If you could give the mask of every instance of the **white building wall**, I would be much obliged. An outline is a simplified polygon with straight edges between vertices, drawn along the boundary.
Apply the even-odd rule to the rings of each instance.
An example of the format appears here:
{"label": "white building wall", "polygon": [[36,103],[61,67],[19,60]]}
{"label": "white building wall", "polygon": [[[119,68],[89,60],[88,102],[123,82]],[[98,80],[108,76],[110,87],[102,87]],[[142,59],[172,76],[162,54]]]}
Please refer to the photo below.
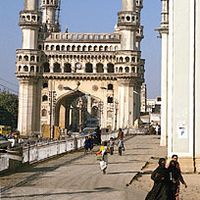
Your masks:
{"label": "white building wall", "polygon": [[161,67],[162,65],[161,74],[161,94],[162,98],[161,113],[161,140],[160,142],[161,146],[165,146],[167,142],[166,139],[167,141],[167,117],[165,117],[169,114],[167,113],[167,109],[168,87],[168,35],[167,33],[163,33],[162,36],[162,43],[161,48],[162,54]]}
{"label": "white building wall", "polygon": [[196,26],[195,30],[196,34],[195,41],[195,59],[196,57],[195,64],[195,111],[196,109],[195,116],[195,142],[194,140],[195,146],[195,151],[194,153],[196,157],[196,169],[199,173],[200,171],[200,132],[199,134],[200,126],[200,121],[199,123],[200,117],[200,106],[199,102],[200,96],[200,58],[200,20],[200,1],[196,1],[196,14],[195,12],[196,18]]}
{"label": "white building wall", "polygon": [[199,14],[195,15],[194,9],[195,1],[197,6],[197,14],[200,11],[199,2],[194,0],[189,1],[185,0],[178,0],[174,1],[169,1],[170,5],[169,6],[169,57],[168,70],[169,68],[168,85],[168,135],[169,133],[168,142],[168,155],[170,158],[172,154],[178,154],[183,165],[183,171],[194,171],[196,167],[195,166],[199,167],[199,158],[200,148],[197,146],[200,141],[199,132],[199,114],[200,108],[197,104],[199,97],[200,99],[199,86],[199,81],[200,71],[198,67],[200,63],[199,55],[200,46],[198,41],[200,36],[199,25]]}
{"label": "white building wall", "polygon": [[[172,119],[170,119],[172,124],[172,152],[182,152],[189,153],[189,149],[188,136],[184,139],[179,137],[178,132],[178,128],[183,125],[187,130],[187,135],[189,130],[189,105],[190,103],[188,95],[183,95],[189,93],[190,70],[189,69],[190,60],[188,56],[190,53],[190,47],[189,43],[183,43],[183,41],[188,41],[190,34],[189,23],[190,25],[189,16],[189,8],[190,6],[188,0],[184,3],[181,1],[174,1],[172,6],[174,7],[174,12],[173,21],[170,22],[173,24],[173,39],[172,37],[173,45],[173,51],[172,66],[170,66],[172,70],[172,81],[173,85],[171,102],[169,106],[172,111]],[[181,143],[185,145],[177,145],[181,142]],[[180,23],[180,21],[184,21],[184,23]]]}

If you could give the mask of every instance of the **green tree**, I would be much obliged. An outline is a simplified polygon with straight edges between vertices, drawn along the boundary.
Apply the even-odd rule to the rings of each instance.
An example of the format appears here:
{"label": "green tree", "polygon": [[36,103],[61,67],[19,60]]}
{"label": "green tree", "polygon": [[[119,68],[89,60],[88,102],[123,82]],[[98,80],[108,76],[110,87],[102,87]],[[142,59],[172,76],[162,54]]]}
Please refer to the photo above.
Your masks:
{"label": "green tree", "polygon": [[0,124],[3,125],[8,125],[12,127],[12,128],[16,128],[17,126],[18,108],[18,96],[14,94],[4,91],[2,92],[0,92]]}

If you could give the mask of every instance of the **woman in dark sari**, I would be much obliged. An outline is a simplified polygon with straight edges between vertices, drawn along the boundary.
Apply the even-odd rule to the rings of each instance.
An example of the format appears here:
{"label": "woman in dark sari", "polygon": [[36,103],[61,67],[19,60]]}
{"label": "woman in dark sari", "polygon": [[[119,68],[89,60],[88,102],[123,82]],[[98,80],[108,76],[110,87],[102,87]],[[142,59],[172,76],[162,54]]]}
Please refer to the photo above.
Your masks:
{"label": "woman in dark sari", "polygon": [[179,167],[179,163],[177,161],[171,160],[169,165],[168,169],[170,180],[170,189],[172,196],[172,200],[179,200],[180,184],[180,182],[185,185],[186,188],[187,186],[181,174],[180,168]]}
{"label": "woman in dark sari", "polygon": [[145,199],[146,200],[172,200],[170,190],[169,180],[169,176],[168,169],[165,167],[166,161],[164,158],[160,158],[158,163],[159,165],[153,172],[151,176],[151,178],[154,182],[153,188],[151,190],[147,195]]}

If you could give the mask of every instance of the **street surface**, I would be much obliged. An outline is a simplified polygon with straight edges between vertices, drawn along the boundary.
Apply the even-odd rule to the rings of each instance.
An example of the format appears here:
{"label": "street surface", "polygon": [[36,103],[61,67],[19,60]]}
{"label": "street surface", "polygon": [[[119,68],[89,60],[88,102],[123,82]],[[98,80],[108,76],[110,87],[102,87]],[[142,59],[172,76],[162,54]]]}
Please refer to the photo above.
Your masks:
{"label": "street surface", "polygon": [[1,176],[0,179],[1,192],[0,199],[27,200],[74,200],[111,200],[109,199],[118,200],[142,200],[146,197],[146,192],[137,187],[138,188],[133,187],[133,184],[128,187],[126,185],[145,165],[153,156],[157,158],[162,157],[166,155],[166,149],[159,146],[159,136],[141,135],[131,135],[133,136],[128,136],[125,142],[126,151],[120,157],[115,150],[114,155],[109,155],[109,163],[106,176],[100,171],[99,162],[96,160],[95,151],[97,151],[97,146],[92,152],[88,152],[85,156],[82,151],[66,154],[58,158],[43,162],[34,166],[25,168],[13,174]]}

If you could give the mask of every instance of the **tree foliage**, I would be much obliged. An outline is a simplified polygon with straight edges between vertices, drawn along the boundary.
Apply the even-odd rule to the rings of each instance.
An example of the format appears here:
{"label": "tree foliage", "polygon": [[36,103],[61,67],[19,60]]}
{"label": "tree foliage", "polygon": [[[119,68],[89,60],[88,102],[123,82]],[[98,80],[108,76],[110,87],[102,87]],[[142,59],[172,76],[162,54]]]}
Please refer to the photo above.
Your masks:
{"label": "tree foliage", "polygon": [[12,127],[12,128],[16,128],[17,126],[18,108],[18,96],[14,94],[4,91],[2,92],[0,92],[0,124],[3,125],[8,125]]}

